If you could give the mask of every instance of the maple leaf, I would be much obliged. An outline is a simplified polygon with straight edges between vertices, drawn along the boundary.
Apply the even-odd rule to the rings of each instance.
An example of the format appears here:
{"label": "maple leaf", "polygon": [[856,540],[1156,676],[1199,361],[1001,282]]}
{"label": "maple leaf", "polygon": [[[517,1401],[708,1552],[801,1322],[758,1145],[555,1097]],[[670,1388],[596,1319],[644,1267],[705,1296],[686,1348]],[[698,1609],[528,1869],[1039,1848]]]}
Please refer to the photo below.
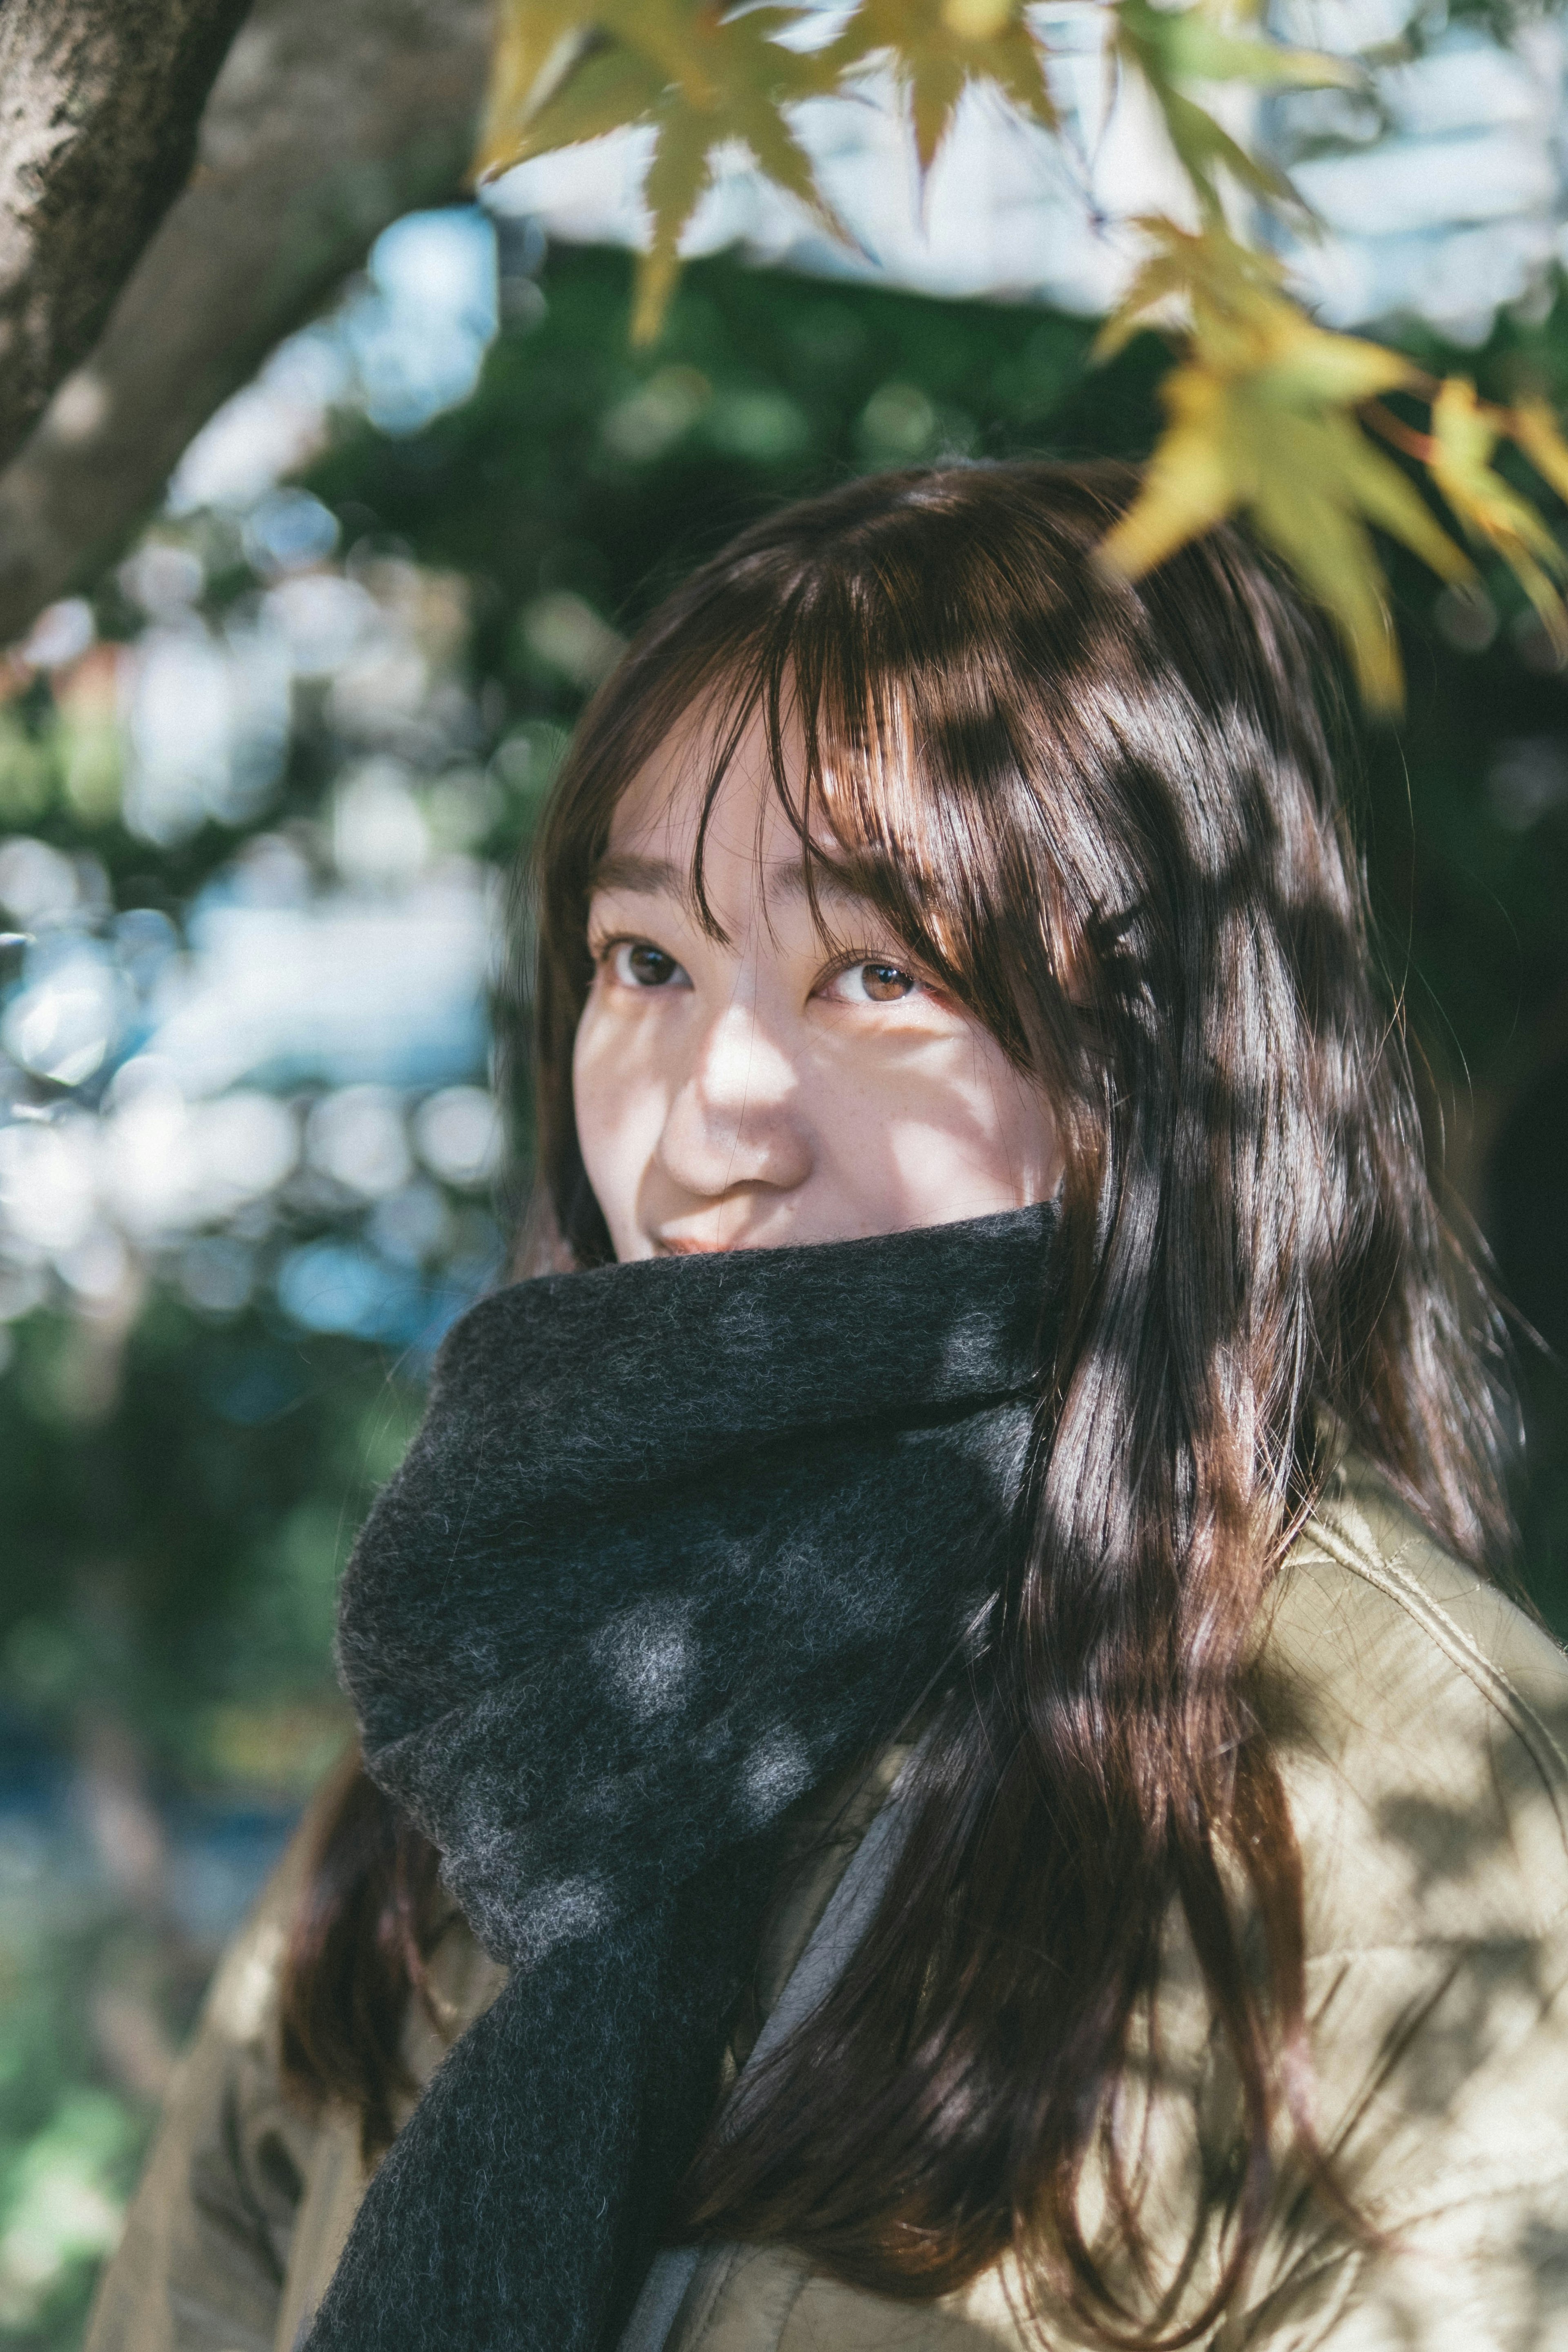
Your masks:
{"label": "maple leaf", "polygon": [[1515,404],[1510,415],[1508,430],[1539,475],[1563,499],[1568,501],[1568,442],[1564,442],[1551,407],[1542,400],[1534,397]]}
{"label": "maple leaf", "polygon": [[[1555,583],[1568,577],[1568,561],[1536,511],[1494,469],[1495,445],[1508,433],[1548,482],[1568,499],[1568,445],[1541,402],[1506,412],[1484,406],[1460,378],[1433,388],[1409,361],[1373,343],[1318,329],[1287,295],[1279,265],[1237,244],[1222,225],[1220,174],[1275,203],[1296,202],[1286,180],[1247,152],[1181,85],[1191,80],[1354,84],[1358,69],[1342,59],[1278,47],[1235,28],[1252,0],[1198,0],[1184,8],[1116,0],[1115,55],[1145,77],[1205,215],[1201,235],[1147,221],[1152,249],[1095,348],[1103,358],[1151,323],[1178,334],[1182,358],[1161,389],[1168,420],[1138,497],[1100,551],[1106,568],[1131,579],[1230,514],[1243,511],[1337,621],[1369,702],[1387,709],[1400,698],[1397,654],[1372,527],[1394,535],[1447,581],[1473,581],[1474,571],[1407,477],[1363,430],[1361,409],[1394,445],[1421,458],[1468,535],[1508,560],[1565,653],[1568,622]],[[480,157],[482,172],[635,125],[652,131],[644,189],[651,232],[640,266],[632,335],[644,342],[656,335],[678,271],[680,239],[711,179],[716,150],[736,141],[834,236],[850,237],[826,202],[786,110],[799,100],[841,90],[878,67],[892,74],[910,111],[921,173],[929,172],[970,83],[988,79],[1029,117],[1056,130],[1045,53],[1026,22],[1023,0],[864,0],[826,47],[800,49],[786,38],[814,14],[803,4],[726,9],[721,0],[505,0]],[[1433,397],[1432,434],[1424,437],[1374,404],[1396,388]]]}
{"label": "maple leaf", "polygon": [[[1444,381],[1432,404],[1432,451],[1428,465],[1435,483],[1473,541],[1494,549],[1512,570],[1540,617],[1560,658],[1568,657],[1568,615],[1557,583],[1568,579],[1568,557],[1541,516],[1492,467],[1491,458],[1510,423],[1530,453],[1524,436],[1532,435],[1542,459],[1554,464],[1562,445],[1552,425],[1549,437],[1528,407],[1521,420],[1478,400],[1473,384],[1459,376]],[[1568,450],[1562,453],[1568,471]]]}
{"label": "maple leaf", "polygon": [[1134,274],[1117,310],[1108,318],[1090,352],[1096,364],[1114,356],[1142,327],[1175,323],[1184,333],[1192,328],[1196,310],[1203,310],[1209,336],[1223,331],[1227,320],[1244,336],[1269,315],[1269,304],[1281,299],[1282,272],[1275,260],[1241,246],[1223,231],[1186,232],[1162,216],[1141,216],[1130,225],[1150,240],[1150,250]]}
{"label": "maple leaf", "polygon": [[1135,578],[1226,517],[1243,511],[1335,619],[1369,704],[1386,710],[1399,704],[1400,675],[1385,588],[1368,526],[1374,524],[1403,541],[1446,580],[1469,580],[1473,568],[1435,520],[1409,478],[1369,439],[1354,413],[1362,403],[1419,380],[1412,362],[1372,342],[1320,330],[1282,294],[1277,268],[1215,230],[1195,236],[1162,224],[1162,245],[1135,279],[1125,307],[1101,341],[1113,347],[1153,311],[1181,303],[1186,324],[1185,357],[1160,386],[1168,423],[1146,470],[1140,495],[1099,550],[1101,564],[1122,578]]}
{"label": "maple leaf", "polygon": [[1219,211],[1216,174],[1221,168],[1255,194],[1283,204],[1300,205],[1290,184],[1276,168],[1249,154],[1204,108],[1178,86],[1185,80],[1247,80],[1260,86],[1359,86],[1363,78],[1357,67],[1324,53],[1293,48],[1232,33],[1202,4],[1179,9],[1152,4],[1153,0],[1117,0],[1114,54],[1142,73],[1157,102],[1177,156],[1210,213]]}
{"label": "maple leaf", "polygon": [[563,81],[592,43],[595,24],[580,0],[568,0],[568,5],[551,5],[551,0],[515,0],[499,12],[490,70],[473,170],[474,177],[481,181],[516,160],[523,126],[541,104]]}
{"label": "maple leaf", "polygon": [[853,77],[880,64],[891,72],[910,111],[921,175],[928,173],[951,127],[963,90],[973,81],[993,80],[1020,110],[1054,131],[1058,121],[1047,78],[1045,55],[1026,23],[1020,0],[864,0],[844,30],[819,53],[823,66],[839,77]]}
{"label": "maple leaf", "polygon": [[1323,51],[1291,47],[1234,33],[1203,2],[1183,8],[1158,7],[1144,0],[1121,0],[1120,14],[1137,24],[1140,38],[1157,48],[1165,73],[1172,79],[1221,80],[1246,79],[1261,87],[1280,86],[1362,88],[1365,77],[1356,63]]}
{"label": "maple leaf", "polygon": [[[563,79],[499,130],[487,163],[491,170],[634,125],[650,124],[655,134],[643,191],[650,223],[649,247],[640,257],[631,339],[647,343],[658,333],[678,271],[679,239],[710,182],[715,151],[731,141],[744,143],[763,173],[788,191],[836,238],[853,241],[819,190],[811,159],[790,126],[784,107],[824,88],[820,58],[784,47],[774,35],[799,20],[796,9],[756,8],[737,16],[686,0],[595,0],[590,16],[595,34]],[[581,31],[582,18],[561,12],[556,38]],[[509,85],[518,89],[523,68],[509,65]]]}

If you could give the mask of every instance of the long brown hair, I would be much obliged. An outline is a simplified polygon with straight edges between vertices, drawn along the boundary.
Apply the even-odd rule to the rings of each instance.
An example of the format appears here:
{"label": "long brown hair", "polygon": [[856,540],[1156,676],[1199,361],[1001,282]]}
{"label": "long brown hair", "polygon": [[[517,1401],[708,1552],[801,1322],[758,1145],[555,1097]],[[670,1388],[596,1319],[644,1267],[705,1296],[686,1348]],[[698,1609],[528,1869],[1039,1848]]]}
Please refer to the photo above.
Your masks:
{"label": "long brown hair", "polygon": [[[1377,984],[1364,888],[1337,789],[1333,666],[1318,629],[1235,533],[1217,531],[1130,590],[1099,572],[1093,550],[1131,491],[1124,469],[1010,463],[881,475],[762,521],[685,583],[647,625],[582,721],[537,851],[538,1255],[588,1265],[612,1253],[576,1145],[571,1045],[589,981],[586,906],[617,802],[651,751],[696,713],[709,810],[742,731],[759,714],[809,879],[826,856],[1047,1094],[1064,1142],[1065,1312],[1039,1402],[1026,1555],[1000,1597],[984,1660],[963,1678],[925,1748],[915,1829],[871,1930],[837,1989],[735,2101],[685,2185],[685,2235],[792,2243],[836,2275],[885,2294],[927,2297],[955,2290],[1011,2247],[1030,2304],[1058,2294],[1105,2340],[1189,2342],[1222,2307],[1261,2230],[1285,2138],[1323,2182],[1306,2103],[1301,1872],[1279,1777],[1249,1692],[1261,1601],[1320,1487],[1331,1444],[1362,1448],[1449,1551],[1479,1566],[1506,1548],[1507,1393],[1495,1310],[1434,1205],[1400,1019]],[[1242,2150],[1219,2279],[1198,2315],[1175,2324],[1174,2276],[1133,2303],[1107,2272],[1079,2218],[1173,1904],[1180,1907],[1242,2091]],[[1137,2199],[1114,2158],[1107,2177],[1123,2245],[1140,2245]]]}

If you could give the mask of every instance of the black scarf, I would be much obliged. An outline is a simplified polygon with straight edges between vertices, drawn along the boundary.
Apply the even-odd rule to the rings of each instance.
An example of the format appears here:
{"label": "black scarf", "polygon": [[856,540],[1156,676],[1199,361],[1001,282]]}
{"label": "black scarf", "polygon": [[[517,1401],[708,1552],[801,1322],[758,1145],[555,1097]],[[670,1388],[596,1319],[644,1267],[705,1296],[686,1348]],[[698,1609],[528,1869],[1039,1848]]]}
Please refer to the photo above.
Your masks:
{"label": "black scarf", "polygon": [[371,1773],[443,1852],[443,1876],[484,1945],[513,1970],[506,1990],[445,2061],[374,2180],[308,2342],[311,2352],[600,2352],[615,2343],[668,2214],[671,2193],[713,2112],[722,2044],[751,1965],[784,1816],[796,1801],[897,1727],[952,1665],[1002,1576],[1030,1430],[1056,1212],[1047,1207],[870,1240],[638,1264],[528,1281],[481,1302],[446,1340],[421,1433],[363,1529],[342,1591],[339,1652]]}

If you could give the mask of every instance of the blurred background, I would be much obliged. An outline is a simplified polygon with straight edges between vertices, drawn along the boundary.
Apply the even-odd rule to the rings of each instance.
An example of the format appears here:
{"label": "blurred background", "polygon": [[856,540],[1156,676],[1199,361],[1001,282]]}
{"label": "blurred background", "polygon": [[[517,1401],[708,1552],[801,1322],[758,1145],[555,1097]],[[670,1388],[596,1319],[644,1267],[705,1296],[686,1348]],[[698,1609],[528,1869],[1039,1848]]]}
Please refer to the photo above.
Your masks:
{"label": "blurred background", "polygon": [[[0,676],[0,2341],[38,2352],[70,2347],[205,1975],[347,1730],[330,1662],[334,1582],[369,1496],[398,1461],[440,1333],[500,1271],[529,1170],[525,955],[510,890],[578,709],[661,590],[761,509],[862,470],[948,455],[1144,453],[1163,349],[1144,337],[1107,369],[1086,365],[1096,319],[1125,263],[1116,222],[1144,202],[1136,150],[1096,188],[1047,184],[974,119],[942,163],[922,219],[889,215],[887,161],[872,111],[835,160],[839,196],[874,212],[857,261],[770,217],[741,167],[716,189],[659,343],[628,347],[628,208],[612,148],[521,167],[487,198],[405,211],[198,434],[129,549],[41,614]],[[1525,1580],[1551,1622],[1568,1633],[1568,1387],[1549,1351],[1568,1342],[1568,684],[1539,625],[1503,579],[1463,601],[1396,571],[1411,697],[1404,723],[1369,730],[1350,791],[1373,874],[1388,971],[1421,1048],[1429,1128],[1458,1221],[1474,1226],[1542,1348],[1521,1340],[1533,1448],[1519,1488]],[[1302,278],[1337,323],[1396,318],[1404,343],[1501,397],[1528,379],[1568,395],[1558,34],[1441,20],[1363,114],[1341,93],[1275,100],[1263,131],[1313,184],[1329,231],[1299,257]],[[1361,11],[1341,46],[1386,37]]]}

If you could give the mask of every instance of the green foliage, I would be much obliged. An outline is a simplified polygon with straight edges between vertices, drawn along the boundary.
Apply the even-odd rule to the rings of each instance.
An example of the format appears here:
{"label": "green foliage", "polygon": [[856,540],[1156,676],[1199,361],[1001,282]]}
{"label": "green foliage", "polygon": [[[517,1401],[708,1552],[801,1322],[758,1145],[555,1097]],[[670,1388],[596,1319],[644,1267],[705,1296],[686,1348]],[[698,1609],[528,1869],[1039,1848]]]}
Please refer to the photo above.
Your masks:
{"label": "green foliage", "polygon": [[1086,452],[1142,454],[1159,427],[1152,390],[1161,355],[1146,338],[1095,379],[1085,378],[1089,324],[1036,310],[966,305],[748,272],[724,261],[695,265],[682,277],[657,357],[629,351],[620,330],[632,265],[617,254],[562,248],[550,262],[542,323],[500,339],[473,399],[406,441],[359,427],[309,478],[326,502],[406,540],[422,560],[453,567],[475,579],[475,657],[521,709],[570,719],[581,705],[587,676],[574,678],[564,650],[539,651],[538,600],[572,594],[624,634],[684,571],[766,505],[823,487],[853,471],[952,456],[1019,454],[1043,444]]}
{"label": "green foliage", "polygon": [[[1309,215],[1287,176],[1228,132],[1196,94],[1226,82],[1368,90],[1366,70],[1355,61],[1257,38],[1247,0],[1197,0],[1184,6],[1109,0],[1107,73],[1142,84],[1199,220],[1195,233],[1164,214],[1138,222],[1151,251],[1107,332],[1110,347],[1152,322],[1173,340],[1178,362],[1161,390],[1167,418],[1142,498],[1105,547],[1107,564],[1129,579],[1237,510],[1336,621],[1366,705],[1384,714],[1402,707],[1404,682],[1383,567],[1366,520],[1376,521],[1451,583],[1466,566],[1413,486],[1372,448],[1357,419],[1373,424],[1421,467],[1469,536],[1495,550],[1516,574],[1549,629],[1568,648],[1567,566],[1537,508],[1534,484],[1523,494],[1489,467],[1497,443],[1510,437],[1554,488],[1568,480],[1568,449],[1543,402],[1524,415],[1476,403],[1467,379],[1424,380],[1400,354],[1313,325],[1289,292],[1283,269],[1237,242],[1226,215],[1226,193],[1247,199],[1252,235],[1267,245],[1271,217],[1300,226]],[[813,14],[799,7],[728,7],[705,0],[504,0],[478,168],[481,175],[542,153],[637,127],[651,133],[641,184],[651,234],[639,261],[630,333],[636,344],[658,340],[679,273],[679,248],[725,145],[744,145],[758,169],[847,243],[791,121],[790,106],[809,96],[854,97],[870,68],[888,80],[910,123],[922,181],[936,159],[966,88],[980,83],[1050,133],[1061,133],[1048,71],[1060,26],[1013,0],[861,0],[826,47],[812,41]],[[1430,404],[1430,431],[1416,435],[1377,409],[1377,395],[1397,386]]]}
{"label": "green foliage", "polygon": [[[79,1927],[45,1937],[16,1918],[0,1918],[0,2341],[20,2352],[60,2352],[78,2342],[96,2269],[118,2238],[121,2214],[145,2146],[150,2118],[146,2103],[133,2101],[98,2084],[89,2014],[94,1990],[123,1975],[128,1957],[98,1929]],[[188,2009],[168,2020],[174,2031],[188,2021]]]}
{"label": "green foliage", "polygon": [[[260,1308],[209,1322],[164,1292],[121,1339],[77,1318],[35,1315],[17,1328],[16,1359],[0,1390],[0,1510],[9,1531],[6,1576],[0,1592],[0,1652],[6,1692],[35,1716],[65,1729],[81,1706],[110,1707],[139,1730],[163,1765],[200,1780],[209,1774],[212,1709],[240,1697],[272,1707],[328,1696],[332,1593],[345,1548],[375,1484],[387,1474],[414,1424],[417,1394],[362,1344],[292,1332]],[[287,1783],[300,1776],[282,1756],[272,1777]]]}

